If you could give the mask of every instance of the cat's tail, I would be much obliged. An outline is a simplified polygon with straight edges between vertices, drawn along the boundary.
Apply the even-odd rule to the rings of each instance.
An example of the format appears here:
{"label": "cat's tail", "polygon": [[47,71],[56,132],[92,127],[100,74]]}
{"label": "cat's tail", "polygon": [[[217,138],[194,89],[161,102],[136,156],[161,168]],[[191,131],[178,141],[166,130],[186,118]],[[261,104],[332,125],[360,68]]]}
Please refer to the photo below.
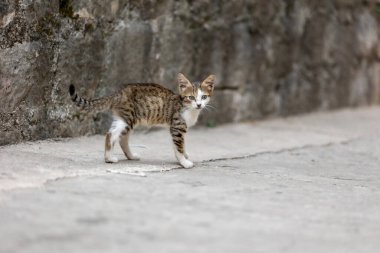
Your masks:
{"label": "cat's tail", "polygon": [[69,93],[71,97],[71,99],[76,105],[82,109],[98,111],[102,111],[110,108],[112,101],[109,97],[100,98],[92,100],[88,100],[78,95],[76,91],[75,87],[72,83],[69,88]]}

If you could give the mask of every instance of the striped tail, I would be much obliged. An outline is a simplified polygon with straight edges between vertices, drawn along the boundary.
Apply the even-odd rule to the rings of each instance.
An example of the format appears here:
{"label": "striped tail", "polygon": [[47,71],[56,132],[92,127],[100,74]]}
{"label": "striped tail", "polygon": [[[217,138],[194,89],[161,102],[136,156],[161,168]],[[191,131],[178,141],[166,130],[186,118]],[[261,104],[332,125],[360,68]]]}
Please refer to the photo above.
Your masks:
{"label": "striped tail", "polygon": [[92,100],[88,100],[78,95],[76,91],[75,86],[71,84],[69,88],[69,93],[71,97],[71,99],[76,105],[82,109],[99,111],[109,109],[111,104],[111,100],[110,97],[99,98],[97,99]]}

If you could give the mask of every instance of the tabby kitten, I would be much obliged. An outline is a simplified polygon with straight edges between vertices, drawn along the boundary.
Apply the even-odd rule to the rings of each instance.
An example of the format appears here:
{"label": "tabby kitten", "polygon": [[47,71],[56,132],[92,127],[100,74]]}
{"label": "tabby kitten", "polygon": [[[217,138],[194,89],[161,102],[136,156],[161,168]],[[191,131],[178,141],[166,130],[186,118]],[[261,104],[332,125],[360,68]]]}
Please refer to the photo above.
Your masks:
{"label": "tabby kitten", "polygon": [[172,139],[174,145],[175,155],[179,163],[185,168],[189,168],[193,167],[193,163],[189,159],[184,146],[186,130],[196,123],[201,110],[206,107],[213,93],[215,76],[210,74],[202,83],[192,83],[181,73],[177,76],[179,95],[157,84],[148,83],[140,84],[129,84],[124,88],[114,95],[96,99],[90,101],[78,96],[73,85],[70,85],[69,91],[72,101],[78,106],[84,109],[99,111],[108,109],[112,110],[113,116],[113,121],[111,127],[107,133],[105,139],[105,152],[104,154],[105,162],[110,163],[118,162],[118,159],[112,155],[112,151],[116,142],[118,141],[124,153],[128,159],[133,160],[140,159],[131,152],[128,142],[129,136],[134,128],[139,125],[165,125],[169,126]]}

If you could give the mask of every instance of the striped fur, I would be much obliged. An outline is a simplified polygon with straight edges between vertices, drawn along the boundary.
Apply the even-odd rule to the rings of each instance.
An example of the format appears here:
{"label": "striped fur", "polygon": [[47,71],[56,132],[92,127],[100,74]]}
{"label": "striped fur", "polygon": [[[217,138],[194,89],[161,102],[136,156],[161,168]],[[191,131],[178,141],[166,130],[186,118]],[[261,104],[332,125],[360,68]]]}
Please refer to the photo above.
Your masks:
{"label": "striped fur", "polygon": [[105,144],[105,161],[110,163],[117,162],[117,158],[112,155],[112,150],[117,141],[128,159],[139,159],[130,150],[128,142],[129,136],[131,132],[136,126],[141,125],[153,126],[154,125],[164,125],[169,126],[170,132],[174,145],[176,158],[183,167],[188,168],[192,167],[193,163],[189,161],[185,149],[185,135],[188,128],[196,123],[200,110],[204,108],[208,102],[212,93],[215,77],[212,75],[207,78],[200,84],[193,84],[188,81],[184,75],[178,74],[178,80],[179,94],[176,94],[169,90],[157,84],[149,83],[129,84],[117,93],[111,96],[90,100],[80,97],[77,93],[74,86],[70,84],[69,91],[72,101],[80,108],[93,111],[111,110],[114,118],[111,128],[106,135]]}
{"label": "striped fur", "polygon": [[78,95],[76,91],[75,86],[71,84],[69,88],[69,93],[71,97],[71,99],[76,105],[82,109],[84,109],[96,111],[103,111],[109,109],[113,102],[112,101],[116,98],[112,96],[110,97],[105,97],[92,100],[88,100]]}

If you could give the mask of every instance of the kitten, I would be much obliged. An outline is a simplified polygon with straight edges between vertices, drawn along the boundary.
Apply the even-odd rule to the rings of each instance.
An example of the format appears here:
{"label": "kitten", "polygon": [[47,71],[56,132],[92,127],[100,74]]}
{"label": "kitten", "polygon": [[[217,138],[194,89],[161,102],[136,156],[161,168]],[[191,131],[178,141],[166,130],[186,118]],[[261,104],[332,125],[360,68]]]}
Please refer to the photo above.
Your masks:
{"label": "kitten", "polygon": [[179,163],[185,168],[189,168],[193,167],[193,163],[189,159],[184,146],[186,130],[196,123],[201,110],[208,104],[212,95],[214,89],[215,75],[210,75],[202,83],[192,83],[181,73],[177,76],[179,95],[157,84],[145,83],[147,84],[129,84],[119,92],[112,96],[95,99],[90,101],[78,96],[73,85],[70,85],[69,91],[72,101],[78,106],[84,109],[99,111],[108,109],[112,110],[113,116],[113,121],[111,127],[107,133],[105,139],[105,150],[104,157],[106,163],[114,163],[119,160],[111,154],[115,143],[118,141],[126,157],[131,160],[140,159],[131,153],[128,142],[129,136],[134,128],[139,125],[165,125],[169,126],[172,139],[174,145],[175,155]]}

